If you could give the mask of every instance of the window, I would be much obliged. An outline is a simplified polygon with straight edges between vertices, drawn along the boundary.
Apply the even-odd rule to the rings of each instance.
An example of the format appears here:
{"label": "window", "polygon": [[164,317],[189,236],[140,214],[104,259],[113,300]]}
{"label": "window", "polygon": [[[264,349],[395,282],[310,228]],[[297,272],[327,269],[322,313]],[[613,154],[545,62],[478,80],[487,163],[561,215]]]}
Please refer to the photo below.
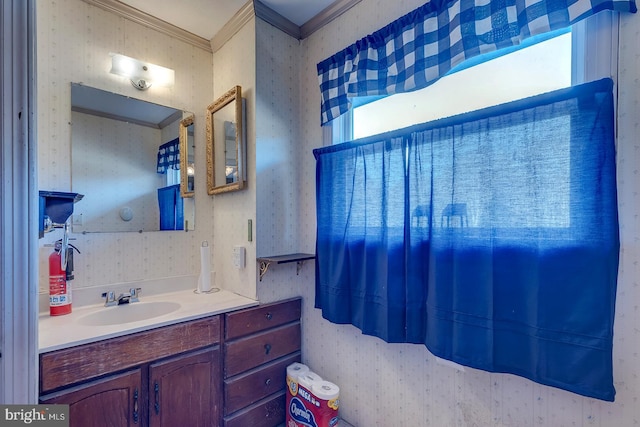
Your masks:
{"label": "window", "polygon": [[[418,95],[419,103],[441,103],[434,110],[405,101],[388,107],[368,125],[336,119],[334,137],[375,134],[315,150],[317,182],[316,307],[321,309],[323,317],[335,323],[351,323],[366,333],[390,342],[422,343],[436,356],[487,371],[512,373],[542,383],[600,399],[613,400],[612,336],[619,249],[615,176],[614,97],[616,27],[613,15],[599,14],[571,31],[531,46],[447,75]],[[391,74],[424,52],[396,46],[385,38],[384,54],[360,42],[317,65],[323,93],[323,121],[347,109],[347,93],[380,93],[398,86],[399,74]],[[481,70],[521,55],[531,56],[539,47],[548,52],[552,43],[559,43],[562,54],[552,54],[551,62],[560,68],[549,77],[524,77],[524,71],[513,71],[519,78],[510,87],[505,76],[497,78],[507,90],[498,95],[493,86],[490,99],[470,95],[458,78],[481,86],[497,72],[481,77]],[[356,100],[352,117],[361,122],[375,114],[369,110],[401,97],[396,95],[379,100]],[[389,123],[395,109],[403,121],[381,129],[378,122]],[[413,30],[403,27],[389,37],[396,42]],[[411,70],[403,77],[402,84],[425,77]],[[429,71],[442,65],[438,51],[431,59]],[[438,97],[431,92],[448,83],[449,91]],[[441,100],[457,99],[450,109],[444,109]],[[411,109],[426,114],[409,118]],[[393,69],[376,66],[391,61]],[[514,93],[523,87],[533,92]],[[497,65],[513,70],[514,65]]]}
{"label": "window", "polygon": [[612,325],[619,249],[615,179],[612,80],[604,79],[477,111],[347,143],[316,149],[317,171],[316,307],[321,308],[324,318],[336,323],[349,323],[388,342],[424,343],[435,356],[492,372],[508,372],[588,396],[611,401],[615,393],[612,380]]}
{"label": "window", "polygon": [[181,171],[178,169],[174,169],[170,168],[166,170],[165,179],[165,186],[169,186],[179,184],[180,182],[180,175]]}
{"label": "window", "polygon": [[518,48],[508,48],[501,51],[485,54],[461,64],[432,85],[417,91],[382,97],[361,97],[352,100],[352,108],[346,113],[331,122],[324,136],[325,144],[334,144],[366,137],[515,100],[606,77],[616,78],[617,68],[617,36],[618,15],[608,11],[603,11],[565,30],[561,30],[528,39]]}
{"label": "window", "polygon": [[372,135],[467,112],[571,86],[571,32],[565,32],[560,35],[498,57],[452,72],[432,85],[417,91],[393,95],[353,108],[353,140]]}
{"label": "window", "polygon": [[[607,77],[615,79],[617,58],[617,13],[604,11],[576,24],[571,28],[556,31],[527,39],[521,45],[482,55],[462,63],[441,79],[421,90],[387,96],[354,98],[349,112],[331,122],[330,131],[325,133],[325,140],[331,140],[333,144],[365,138],[418,124],[473,111]],[[568,184],[570,177],[570,139],[556,149],[566,155],[565,164],[538,162],[537,176],[544,176],[544,168],[562,168],[563,179],[558,182],[558,173],[549,174],[555,178],[539,188],[544,194],[538,196],[555,202],[541,205],[539,215],[523,217],[514,214],[504,226],[521,227],[567,227],[570,219],[570,189]],[[477,214],[473,201],[467,201],[465,219],[471,227],[485,227],[481,216]],[[515,144],[505,148],[501,155],[507,158],[517,158],[523,151],[521,147]],[[502,200],[505,206],[509,206],[509,200]],[[555,118],[561,121],[567,118]]]}

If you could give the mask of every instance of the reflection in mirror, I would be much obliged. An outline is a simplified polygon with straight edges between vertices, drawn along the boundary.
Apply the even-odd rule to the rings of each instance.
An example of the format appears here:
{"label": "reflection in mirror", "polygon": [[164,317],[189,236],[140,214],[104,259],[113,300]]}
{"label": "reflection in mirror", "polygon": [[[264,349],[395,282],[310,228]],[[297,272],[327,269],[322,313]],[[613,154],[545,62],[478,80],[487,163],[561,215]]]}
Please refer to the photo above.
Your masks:
{"label": "reflection in mirror", "polygon": [[235,86],[207,108],[207,172],[208,194],[217,194],[244,189],[246,183],[245,158],[246,136],[244,110],[244,104],[241,94],[241,86]]}
{"label": "reflection in mirror", "polygon": [[180,191],[181,172],[180,165],[179,129],[182,119],[192,114],[171,108],[111,93],[79,84],[71,83],[71,169],[72,191],[84,194],[83,206],[75,209],[72,218],[72,231],[76,233],[175,230],[194,230],[194,198],[182,198]]}
{"label": "reflection in mirror", "polygon": [[180,140],[180,169],[181,173],[180,177],[181,189],[181,194],[183,198],[192,197],[194,196],[194,180],[195,170],[194,155],[195,151],[194,128],[194,116],[190,115],[181,121],[179,134]]}

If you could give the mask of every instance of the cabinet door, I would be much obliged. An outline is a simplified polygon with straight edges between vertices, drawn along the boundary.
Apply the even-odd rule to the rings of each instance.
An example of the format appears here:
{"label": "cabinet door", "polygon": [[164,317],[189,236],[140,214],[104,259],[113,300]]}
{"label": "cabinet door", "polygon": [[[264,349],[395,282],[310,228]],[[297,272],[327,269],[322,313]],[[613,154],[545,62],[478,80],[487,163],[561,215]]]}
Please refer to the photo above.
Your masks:
{"label": "cabinet door", "polygon": [[104,427],[123,426],[130,427],[142,425],[142,418],[141,373],[140,368],[120,374],[114,375],[63,391],[41,397],[40,402],[44,404],[69,404],[70,427]]}
{"label": "cabinet door", "polygon": [[171,358],[151,365],[149,373],[149,411],[150,427],[174,427],[179,426],[202,427],[217,427],[219,423],[221,400],[220,354],[219,346]]}

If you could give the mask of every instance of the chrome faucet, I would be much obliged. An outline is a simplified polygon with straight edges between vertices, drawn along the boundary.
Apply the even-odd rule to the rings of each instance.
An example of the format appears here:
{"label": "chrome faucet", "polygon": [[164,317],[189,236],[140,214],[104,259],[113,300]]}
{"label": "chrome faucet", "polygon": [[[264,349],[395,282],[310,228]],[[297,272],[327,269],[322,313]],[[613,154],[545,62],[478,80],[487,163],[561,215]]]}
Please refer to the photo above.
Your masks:
{"label": "chrome faucet", "polygon": [[104,306],[107,307],[117,305],[118,303],[115,298],[115,294],[112,290],[108,292],[102,293],[101,297],[105,298],[105,302]]}
{"label": "chrome faucet", "polygon": [[141,290],[141,288],[130,288],[130,289],[129,293],[123,293],[118,296],[117,300],[117,304],[119,305],[137,302],[139,301],[139,294]]}
{"label": "chrome faucet", "polygon": [[121,293],[116,299],[114,291],[102,293],[102,297],[105,298],[105,307],[125,304],[137,302],[139,301],[139,295],[141,291],[141,288],[130,288],[129,293]]}
{"label": "chrome faucet", "polygon": [[130,293],[121,293],[117,298],[117,305],[129,304],[131,296]]}
{"label": "chrome faucet", "polygon": [[141,288],[130,288],[130,302],[138,302],[139,300],[139,295],[141,291]]}

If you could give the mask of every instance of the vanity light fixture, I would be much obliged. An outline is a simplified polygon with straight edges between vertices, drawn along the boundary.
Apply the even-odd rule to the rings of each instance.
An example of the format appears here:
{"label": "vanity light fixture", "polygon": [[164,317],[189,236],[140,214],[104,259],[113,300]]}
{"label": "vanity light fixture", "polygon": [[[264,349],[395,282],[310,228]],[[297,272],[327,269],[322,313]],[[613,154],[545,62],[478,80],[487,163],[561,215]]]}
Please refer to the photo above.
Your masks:
{"label": "vanity light fixture", "polygon": [[120,75],[129,78],[133,86],[140,90],[146,90],[153,85],[169,87],[174,85],[175,74],[174,70],[146,62],[143,62],[133,58],[118,54],[112,54],[112,66],[110,72],[113,74]]}

